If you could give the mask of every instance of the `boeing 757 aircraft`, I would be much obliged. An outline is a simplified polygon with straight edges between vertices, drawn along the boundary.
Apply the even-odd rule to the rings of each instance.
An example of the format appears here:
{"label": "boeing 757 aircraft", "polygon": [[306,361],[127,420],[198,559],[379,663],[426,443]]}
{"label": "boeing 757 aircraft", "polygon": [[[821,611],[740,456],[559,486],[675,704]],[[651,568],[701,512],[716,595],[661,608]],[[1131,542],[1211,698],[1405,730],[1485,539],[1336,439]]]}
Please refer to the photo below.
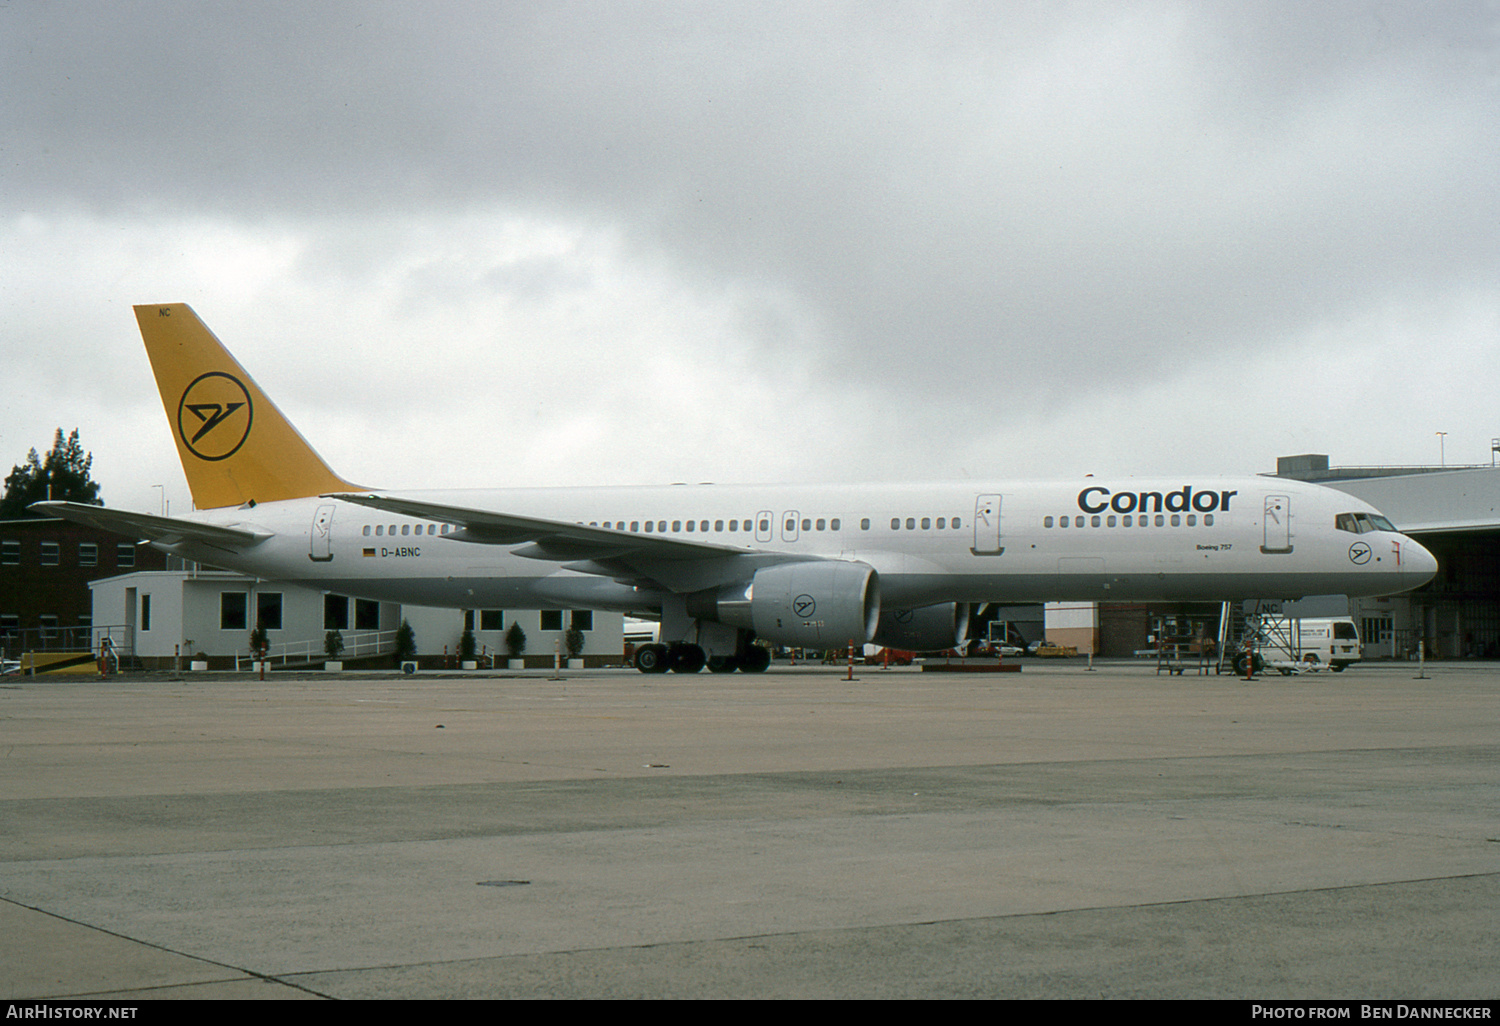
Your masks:
{"label": "boeing 757 aircraft", "polygon": [[888,485],[774,485],[495,489],[401,492],[355,486],[332,471],[186,304],[134,307],[196,508],[187,516],[164,517],[61,502],[38,503],[31,508],[131,536],[186,559],[355,597],[459,608],[567,608],[616,610],[661,620],[661,643],[641,648],[636,665],[644,672],[764,671],[770,654],[752,641],[823,649],[870,642],[919,651],[943,650],[963,641],[972,604],[985,602],[1288,599],[1310,594],[1382,595],[1418,588],[1435,574],[1435,558],[1368,505],[1344,493],[1311,484],[1258,477],[1088,478],[1071,482],[995,482]]}

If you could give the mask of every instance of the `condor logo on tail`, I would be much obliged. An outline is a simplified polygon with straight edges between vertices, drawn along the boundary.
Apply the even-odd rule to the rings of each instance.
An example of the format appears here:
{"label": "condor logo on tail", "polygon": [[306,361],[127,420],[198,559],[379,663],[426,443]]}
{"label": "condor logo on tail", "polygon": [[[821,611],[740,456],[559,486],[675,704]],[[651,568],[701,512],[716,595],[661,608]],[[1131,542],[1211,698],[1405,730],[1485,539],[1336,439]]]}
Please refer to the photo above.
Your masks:
{"label": "condor logo on tail", "polygon": [[244,384],[232,375],[217,371],[203,374],[194,380],[184,392],[180,400],[177,421],[178,433],[187,449],[200,459],[213,462],[226,459],[239,450],[249,436],[254,412],[250,395]]}

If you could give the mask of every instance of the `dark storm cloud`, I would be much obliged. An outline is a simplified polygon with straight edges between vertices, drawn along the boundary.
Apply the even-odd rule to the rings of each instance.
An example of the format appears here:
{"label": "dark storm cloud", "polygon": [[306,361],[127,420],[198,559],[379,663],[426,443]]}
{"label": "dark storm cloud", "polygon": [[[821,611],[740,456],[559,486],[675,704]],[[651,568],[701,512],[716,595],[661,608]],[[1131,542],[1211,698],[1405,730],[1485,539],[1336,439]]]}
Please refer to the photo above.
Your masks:
{"label": "dark storm cloud", "polygon": [[[1500,219],[1494,177],[1500,154],[1496,12],[1484,3],[683,4],[679,3],[191,4],[22,4],[0,9],[0,88],[12,99],[0,117],[8,208],[113,214],[334,221],[492,206],[610,228],[690,281],[757,288],[799,305],[818,333],[788,327],[782,308],[745,309],[746,341],[773,357],[812,344],[811,366],[943,401],[912,417],[1008,417],[995,391],[1025,381],[1031,409],[1173,374],[1183,363],[1286,349],[1310,333],[1382,306],[1493,290]],[[485,286],[541,295],[583,273],[557,265],[480,271]]]}

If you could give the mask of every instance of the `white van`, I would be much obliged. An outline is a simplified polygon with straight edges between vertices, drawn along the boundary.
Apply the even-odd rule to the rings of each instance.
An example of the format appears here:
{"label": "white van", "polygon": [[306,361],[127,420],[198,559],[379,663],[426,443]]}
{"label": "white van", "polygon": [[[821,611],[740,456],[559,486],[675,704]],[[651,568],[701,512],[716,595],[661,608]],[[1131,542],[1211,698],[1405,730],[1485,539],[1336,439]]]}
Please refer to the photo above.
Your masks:
{"label": "white van", "polygon": [[1362,659],[1363,651],[1357,628],[1352,618],[1346,617],[1328,618],[1302,618],[1289,621],[1287,631],[1271,631],[1268,643],[1261,646],[1260,655],[1271,665],[1284,661],[1298,662],[1311,666],[1324,666],[1337,672]]}

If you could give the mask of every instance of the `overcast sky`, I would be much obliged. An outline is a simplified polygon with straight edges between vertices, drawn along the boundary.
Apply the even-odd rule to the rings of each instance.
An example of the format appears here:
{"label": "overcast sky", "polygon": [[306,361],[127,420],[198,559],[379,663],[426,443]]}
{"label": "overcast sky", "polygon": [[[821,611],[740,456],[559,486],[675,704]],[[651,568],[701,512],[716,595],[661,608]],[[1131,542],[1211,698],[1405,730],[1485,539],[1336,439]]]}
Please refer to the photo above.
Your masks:
{"label": "overcast sky", "polygon": [[136,303],[189,302],[341,475],[378,487],[1010,478],[1268,472],[1278,455],[1326,451],[1336,464],[1437,464],[1443,430],[1448,463],[1489,463],[1500,414],[1500,18],[1495,3],[1029,2],[936,3],[152,2],[0,0],[0,472],[77,426],[109,506],[188,509],[187,490],[130,307]]}

